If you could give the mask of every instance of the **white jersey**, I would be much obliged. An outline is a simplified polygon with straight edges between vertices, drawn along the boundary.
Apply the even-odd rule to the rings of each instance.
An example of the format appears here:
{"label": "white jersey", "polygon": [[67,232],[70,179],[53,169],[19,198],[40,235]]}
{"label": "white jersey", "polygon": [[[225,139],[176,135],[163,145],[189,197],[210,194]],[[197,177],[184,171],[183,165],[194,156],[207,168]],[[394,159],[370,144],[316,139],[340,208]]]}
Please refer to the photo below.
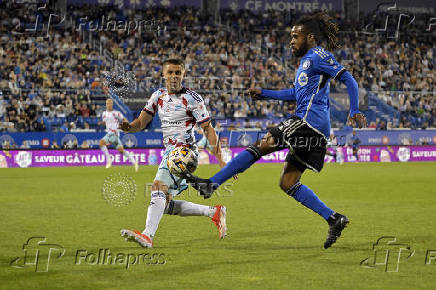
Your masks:
{"label": "white jersey", "polygon": [[105,122],[106,126],[106,130],[108,133],[111,132],[116,134],[119,135],[119,130],[118,128],[120,123],[123,121],[124,117],[121,112],[114,110],[110,111],[104,111],[102,115],[102,120]]}
{"label": "white jersey", "polygon": [[163,88],[154,92],[148,101],[143,110],[154,116],[157,112],[161,121],[161,126],[163,134],[163,143],[166,148],[179,144],[187,144],[191,145],[195,142],[194,127],[197,124],[201,124],[210,120],[209,113],[202,97],[195,92],[184,87],[178,94],[168,94],[167,89]]}

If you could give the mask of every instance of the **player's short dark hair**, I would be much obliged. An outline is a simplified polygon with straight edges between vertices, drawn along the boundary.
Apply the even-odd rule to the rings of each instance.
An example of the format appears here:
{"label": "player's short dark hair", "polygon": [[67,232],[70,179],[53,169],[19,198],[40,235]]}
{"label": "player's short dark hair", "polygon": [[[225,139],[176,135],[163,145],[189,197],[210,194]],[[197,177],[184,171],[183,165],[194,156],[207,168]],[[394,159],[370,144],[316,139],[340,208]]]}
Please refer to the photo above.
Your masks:
{"label": "player's short dark hair", "polygon": [[183,69],[185,69],[185,65],[183,60],[176,58],[170,58],[166,60],[163,63],[163,67],[168,64],[178,65],[182,66]]}
{"label": "player's short dark hair", "polygon": [[334,23],[332,18],[328,14],[324,12],[319,12],[312,14],[303,16],[296,21],[295,25],[303,25],[303,30],[306,34],[313,33],[317,42],[327,41],[327,50],[333,50],[337,49],[341,46],[338,42],[337,36],[339,29],[338,24]]}

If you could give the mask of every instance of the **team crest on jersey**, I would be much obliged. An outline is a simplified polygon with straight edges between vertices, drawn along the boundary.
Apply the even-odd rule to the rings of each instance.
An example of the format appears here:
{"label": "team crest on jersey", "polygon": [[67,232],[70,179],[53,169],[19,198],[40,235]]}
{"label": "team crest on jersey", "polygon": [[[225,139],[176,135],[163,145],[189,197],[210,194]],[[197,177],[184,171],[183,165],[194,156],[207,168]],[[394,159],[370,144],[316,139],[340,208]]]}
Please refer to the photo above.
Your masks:
{"label": "team crest on jersey", "polygon": [[302,66],[304,70],[308,69],[310,66],[311,65],[311,61],[308,59],[304,61],[303,66]]}
{"label": "team crest on jersey", "polygon": [[307,73],[303,72],[302,71],[298,77],[298,82],[300,86],[305,86],[308,82],[308,80]]}

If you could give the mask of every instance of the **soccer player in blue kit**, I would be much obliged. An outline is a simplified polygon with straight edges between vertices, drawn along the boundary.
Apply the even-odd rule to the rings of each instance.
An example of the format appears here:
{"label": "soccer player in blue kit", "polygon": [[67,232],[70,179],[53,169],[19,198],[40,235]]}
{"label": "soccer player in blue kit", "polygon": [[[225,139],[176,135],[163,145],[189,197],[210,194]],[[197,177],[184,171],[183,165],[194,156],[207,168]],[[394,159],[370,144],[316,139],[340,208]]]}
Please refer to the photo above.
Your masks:
{"label": "soccer player in blue kit", "polygon": [[185,177],[205,198],[209,198],[219,186],[234,175],[243,172],[263,156],[288,147],[289,151],[280,179],[280,187],[287,194],[321,216],[327,221],[329,228],[324,248],[329,248],[340,236],[343,230],[349,222],[347,217],[334,211],[325,205],[310,188],[300,183],[300,179],[306,168],[319,173],[323,167],[330,127],[329,90],[331,79],[338,79],[346,85],[350,101],[349,120],[353,126],[366,127],[367,123],[364,115],[358,109],[358,88],[357,83],[351,74],[337,62],[332,54],[320,46],[322,41],[326,41],[328,50],[338,49],[337,35],[339,28],[324,11],[311,15],[301,17],[292,28],[290,45],[294,56],[301,58],[296,75],[293,88],[275,91],[255,88],[249,89],[249,93],[252,97],[287,101],[296,101],[297,107],[295,115],[273,128],[261,139],[239,154],[215,175],[209,179],[203,179],[189,173]]}

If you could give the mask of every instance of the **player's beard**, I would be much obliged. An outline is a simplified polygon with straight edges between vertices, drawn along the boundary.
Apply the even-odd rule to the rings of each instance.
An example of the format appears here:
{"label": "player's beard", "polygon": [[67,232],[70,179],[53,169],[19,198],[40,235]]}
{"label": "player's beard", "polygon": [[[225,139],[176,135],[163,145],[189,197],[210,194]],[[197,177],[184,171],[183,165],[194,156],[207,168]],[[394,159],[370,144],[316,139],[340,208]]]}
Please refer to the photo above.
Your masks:
{"label": "player's beard", "polygon": [[295,56],[297,57],[301,57],[305,55],[309,49],[309,45],[307,39],[307,35],[304,41],[301,45],[299,49],[297,51],[296,49]]}

